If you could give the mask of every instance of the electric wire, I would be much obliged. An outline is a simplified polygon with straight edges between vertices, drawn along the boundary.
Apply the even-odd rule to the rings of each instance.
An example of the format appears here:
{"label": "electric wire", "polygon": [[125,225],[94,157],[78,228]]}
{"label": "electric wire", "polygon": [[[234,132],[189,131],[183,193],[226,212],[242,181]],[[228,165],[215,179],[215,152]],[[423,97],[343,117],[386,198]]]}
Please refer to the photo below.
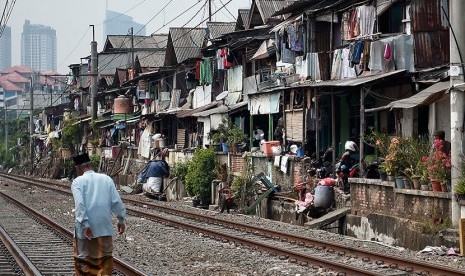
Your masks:
{"label": "electric wire", "polygon": [[97,24],[96,26],[100,26],[106,23],[116,19],[126,14],[142,4],[143,3],[147,1],[148,0],[143,0],[134,6],[116,16],[109,19],[105,19],[102,23]]}
{"label": "electric wire", "polygon": [[[196,6],[202,1],[200,0],[199,0],[193,5],[192,5],[185,10],[180,14],[175,17],[166,23],[165,23],[159,28],[153,32],[154,34],[156,33],[172,22],[179,18],[186,13]],[[150,38],[148,37],[144,39],[135,44],[134,47],[135,47],[144,41],[144,40]],[[162,43],[168,40],[165,40],[160,43]]]}
{"label": "electric wire", "polygon": [[[8,22],[14,7],[16,2],[16,0],[13,0],[8,8],[5,7],[7,10],[5,14],[2,15],[3,23],[1,25],[0,33],[0,37],[2,36]],[[8,1],[7,2],[8,4]]]}
{"label": "electric wire", "polygon": [[89,26],[84,33],[80,39],[75,46],[70,52],[58,66],[57,66],[58,68],[62,66],[60,65],[64,65],[63,64],[72,54],[77,48],[83,40],[86,35],[88,32],[90,28],[90,26]]}
{"label": "electric wire", "polygon": [[136,32],[136,34],[140,33],[140,31],[144,28],[152,21],[162,12],[171,4],[173,0],[170,0],[166,5],[151,18],[147,23]]}
{"label": "electric wire", "polygon": [[[237,22],[237,19],[225,5],[225,7],[226,11],[231,15],[235,22],[236,20]],[[219,0],[222,5],[224,5],[223,1],[221,0]]]}
{"label": "electric wire", "polygon": [[[206,0],[204,4],[193,16],[180,28],[183,28],[193,20],[200,12],[203,8],[205,10],[206,5],[208,1],[209,0]],[[155,51],[153,54],[150,54],[145,57],[144,57],[138,59],[141,60],[156,53]],[[145,38],[134,45],[134,47],[146,39],[148,38]],[[159,43],[162,43],[167,41],[167,39],[164,40]],[[193,5],[196,6],[200,1]],[[130,64],[126,64],[127,67]],[[194,44],[196,43],[194,42],[193,42]],[[199,47],[198,44],[197,47]],[[122,65],[121,63],[120,66]],[[186,11],[188,11],[187,9]]]}
{"label": "electric wire", "polygon": [[[176,40],[172,41],[170,45],[172,45],[183,37],[187,35],[191,32],[196,29],[208,20],[208,18],[204,20],[203,20],[198,24],[192,28],[190,28],[187,32],[183,34],[179,37]],[[217,10],[213,13],[211,14],[214,15],[220,11],[223,8],[231,2],[233,1],[231,0],[229,0],[227,3],[222,6]],[[150,56],[154,54],[155,53],[152,53],[140,59],[139,60],[150,57]],[[168,39],[165,40],[161,42],[160,43],[168,41]]]}

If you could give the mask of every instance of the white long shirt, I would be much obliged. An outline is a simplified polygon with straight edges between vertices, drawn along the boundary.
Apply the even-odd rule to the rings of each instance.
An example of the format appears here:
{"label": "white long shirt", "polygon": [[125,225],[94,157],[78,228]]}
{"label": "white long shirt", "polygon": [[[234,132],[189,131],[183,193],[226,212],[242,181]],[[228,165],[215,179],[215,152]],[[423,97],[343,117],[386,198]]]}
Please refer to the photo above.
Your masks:
{"label": "white long shirt", "polygon": [[79,239],[84,239],[83,230],[86,227],[91,227],[93,238],[104,236],[114,236],[115,232],[112,221],[112,213],[116,215],[119,223],[123,223],[126,215],[126,209],[123,203],[112,179],[108,175],[97,173],[91,170],[86,172],[81,176],[77,177],[73,182],[71,188],[75,203],[75,233]]}

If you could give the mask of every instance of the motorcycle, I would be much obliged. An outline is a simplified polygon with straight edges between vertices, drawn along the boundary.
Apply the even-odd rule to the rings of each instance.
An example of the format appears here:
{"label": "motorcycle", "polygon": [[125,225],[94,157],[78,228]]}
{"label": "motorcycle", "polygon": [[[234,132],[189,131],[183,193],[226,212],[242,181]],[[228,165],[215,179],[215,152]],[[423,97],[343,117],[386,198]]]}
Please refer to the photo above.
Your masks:
{"label": "motorcycle", "polygon": [[311,176],[321,179],[332,176],[333,169],[332,164],[332,151],[334,150],[330,147],[322,152],[321,150],[317,158],[315,152],[312,156],[311,168],[310,168],[309,172]]}

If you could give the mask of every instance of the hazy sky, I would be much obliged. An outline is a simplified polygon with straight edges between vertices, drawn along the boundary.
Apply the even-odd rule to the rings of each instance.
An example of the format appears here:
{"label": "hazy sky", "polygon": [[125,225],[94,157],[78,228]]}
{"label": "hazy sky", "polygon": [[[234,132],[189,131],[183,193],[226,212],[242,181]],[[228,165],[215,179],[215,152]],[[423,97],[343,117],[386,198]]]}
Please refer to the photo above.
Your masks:
{"label": "hazy sky", "polygon": [[[123,13],[133,17],[135,22],[142,24],[148,23],[146,29],[146,34],[150,34],[165,25],[158,33],[168,33],[168,27],[180,27],[185,24],[199,11],[198,15],[187,26],[194,27],[208,16],[208,5],[202,8],[207,0],[101,0],[18,0],[7,25],[12,27],[12,65],[18,65],[21,61],[21,48],[20,44],[22,31],[25,19],[29,19],[32,24],[40,24],[50,26],[57,31],[57,59],[58,73],[68,73],[68,64],[79,63],[81,58],[90,54],[90,43],[92,39],[92,31],[89,24],[95,25],[95,34],[99,52],[103,47],[103,22],[105,18],[106,5],[111,10]],[[239,8],[250,8],[250,0],[233,0],[226,6],[232,15],[225,9],[220,10],[213,17],[213,21],[234,22]],[[212,12],[213,12],[231,0],[212,0]],[[148,21],[156,14],[171,1],[167,8],[151,21]],[[166,24],[185,10],[189,11],[171,23]],[[0,6],[3,10],[6,0],[0,0]],[[197,3],[193,8],[188,8]]]}

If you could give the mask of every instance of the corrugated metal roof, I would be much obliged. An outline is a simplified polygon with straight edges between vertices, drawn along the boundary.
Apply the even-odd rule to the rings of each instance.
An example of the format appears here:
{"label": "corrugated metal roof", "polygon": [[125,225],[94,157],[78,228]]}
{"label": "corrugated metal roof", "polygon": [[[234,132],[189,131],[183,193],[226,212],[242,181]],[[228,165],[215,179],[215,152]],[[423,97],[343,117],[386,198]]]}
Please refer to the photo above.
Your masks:
{"label": "corrugated metal roof", "polygon": [[157,51],[141,51],[137,52],[137,56],[140,63],[141,67],[150,67],[154,68],[161,67],[164,65],[166,51],[164,50],[161,50]]}
{"label": "corrugated metal roof", "polygon": [[132,62],[131,61],[131,54],[129,53],[123,53],[119,52],[121,53],[99,53],[98,56],[98,72],[101,74],[110,74],[114,73],[117,68],[128,68]]}
{"label": "corrugated metal roof", "polygon": [[204,44],[206,34],[205,29],[201,28],[170,28],[170,34],[173,48],[174,48],[177,63],[181,63],[186,60],[190,59],[199,58],[201,57],[201,49]]}
{"label": "corrugated metal roof", "polygon": [[207,26],[209,30],[209,35],[211,39],[217,39],[223,35],[229,33],[234,32],[236,27],[236,22],[207,22]]}
{"label": "corrugated metal roof", "polygon": [[236,104],[228,106],[226,105],[222,105],[215,108],[192,114],[192,116],[197,117],[206,117],[215,114],[219,114],[228,113],[236,110],[242,107],[244,107],[248,105],[248,102],[241,102]]}
{"label": "corrugated metal roof", "polygon": [[339,80],[331,80],[318,82],[306,83],[301,83],[290,86],[280,86],[262,90],[257,93],[253,93],[256,94],[269,93],[277,91],[298,88],[306,88],[311,87],[315,88],[330,87],[354,87],[365,84],[378,81],[384,78],[389,78],[401,76],[405,74],[408,70],[402,69],[403,70],[398,70],[391,72],[383,73],[355,78],[351,78]]}
{"label": "corrugated metal roof", "polygon": [[439,82],[421,91],[414,95],[404,99],[394,101],[385,106],[365,110],[368,112],[372,112],[386,109],[401,108],[412,108],[421,105],[428,105],[442,98],[447,90],[450,86],[450,81],[442,81],[444,82]]}
{"label": "corrugated metal roof", "polygon": [[205,110],[209,109],[216,106],[218,102],[214,101],[206,105],[196,108],[197,109],[182,110],[177,113],[177,117],[179,118],[183,118],[192,116],[194,113],[201,112]]}
{"label": "corrugated metal roof", "polygon": [[391,72],[384,73],[362,77],[346,79],[325,81],[312,83],[305,86],[312,87],[355,87],[364,84],[379,80],[387,77],[391,77],[401,75],[408,71],[404,69],[402,70],[398,70]]}
{"label": "corrugated metal roof", "polygon": [[[166,48],[168,36],[167,34],[157,34],[150,36],[134,36],[134,49],[159,49]],[[109,35],[105,44],[104,48],[104,52],[107,51],[122,49],[131,49],[131,39],[130,35]]]}

